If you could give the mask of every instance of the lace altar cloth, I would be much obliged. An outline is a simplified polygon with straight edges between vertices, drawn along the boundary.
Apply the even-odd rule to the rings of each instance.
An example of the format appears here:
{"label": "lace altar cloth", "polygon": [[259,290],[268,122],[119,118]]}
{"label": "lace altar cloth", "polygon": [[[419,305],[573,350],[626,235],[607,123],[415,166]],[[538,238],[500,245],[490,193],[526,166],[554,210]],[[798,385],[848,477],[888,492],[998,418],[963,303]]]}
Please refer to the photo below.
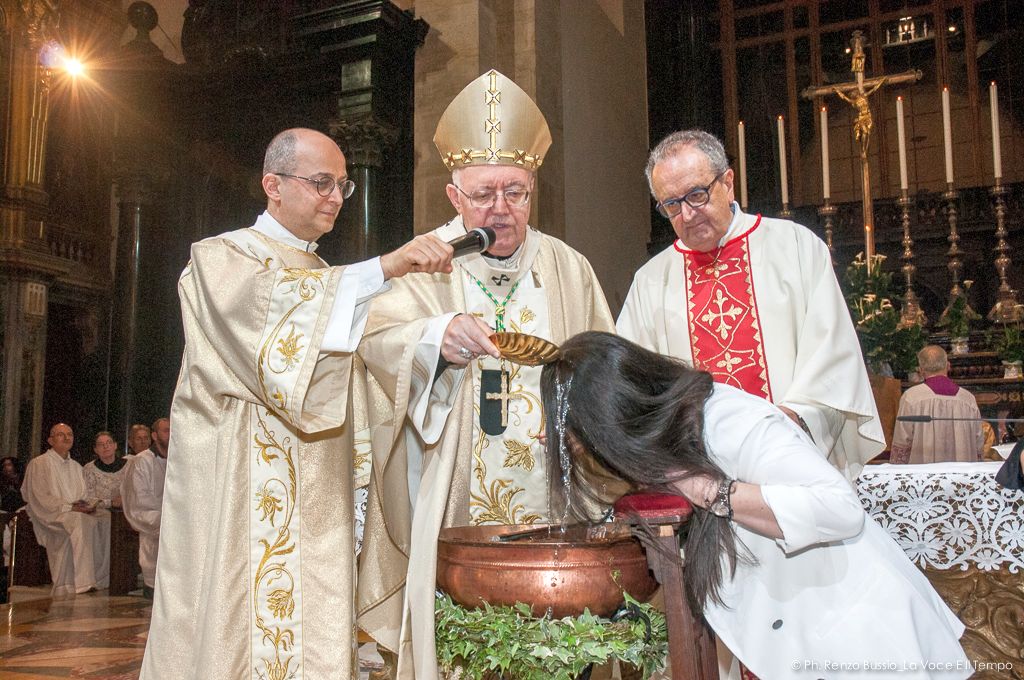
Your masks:
{"label": "lace altar cloth", "polygon": [[858,494],[867,513],[889,533],[916,565],[943,570],[966,570],[972,565],[983,571],[1002,570],[1017,573],[1024,568],[1024,492],[1006,489],[996,484],[994,477],[1001,463],[945,463],[914,465],[868,465],[857,480]]}

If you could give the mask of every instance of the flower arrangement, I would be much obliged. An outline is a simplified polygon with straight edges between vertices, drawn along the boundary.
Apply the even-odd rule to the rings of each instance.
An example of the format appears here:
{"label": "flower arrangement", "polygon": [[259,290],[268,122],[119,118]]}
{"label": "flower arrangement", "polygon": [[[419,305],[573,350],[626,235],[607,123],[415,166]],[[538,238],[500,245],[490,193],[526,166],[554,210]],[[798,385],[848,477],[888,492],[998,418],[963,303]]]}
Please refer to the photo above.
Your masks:
{"label": "flower arrangement", "polygon": [[435,605],[436,655],[443,676],[451,680],[480,680],[511,677],[517,680],[575,680],[591,664],[602,664],[615,659],[638,668],[645,679],[664,667],[668,649],[667,628],[664,615],[649,605],[639,603],[626,593],[626,607],[637,616],[614,621],[596,616],[586,611],[581,616],[558,619],[533,617],[529,605],[520,603],[512,607],[493,607],[485,603],[481,609],[467,609],[452,601],[448,595],[439,593]]}
{"label": "flower arrangement", "polygon": [[1024,333],[1019,322],[1005,324],[1001,331],[990,331],[986,336],[990,348],[997,353],[1001,360],[1008,363],[1019,362],[1024,362]]}
{"label": "flower arrangement", "polygon": [[927,336],[920,324],[903,325],[899,312],[892,303],[892,275],[881,270],[885,255],[874,254],[870,267],[862,252],[858,253],[847,269],[844,278],[845,298],[852,317],[865,361],[870,370],[884,375],[888,370],[899,376],[905,375],[916,366],[916,354],[926,343]]}
{"label": "flower arrangement", "polygon": [[[965,338],[969,336],[971,322],[981,317],[968,305],[965,291],[960,291],[951,302],[940,318],[937,326],[946,328],[951,338]],[[970,288],[972,281],[964,281],[965,290]]]}

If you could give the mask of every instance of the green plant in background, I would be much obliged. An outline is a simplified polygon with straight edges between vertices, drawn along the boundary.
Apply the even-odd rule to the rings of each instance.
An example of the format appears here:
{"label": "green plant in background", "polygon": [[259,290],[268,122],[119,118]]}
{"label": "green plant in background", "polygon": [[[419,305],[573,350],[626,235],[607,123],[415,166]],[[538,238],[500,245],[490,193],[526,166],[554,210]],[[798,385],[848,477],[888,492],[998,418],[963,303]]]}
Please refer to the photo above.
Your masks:
{"label": "green plant in background", "polygon": [[513,607],[493,607],[485,603],[481,609],[467,609],[452,601],[448,595],[439,594],[436,600],[436,654],[443,676],[451,680],[480,680],[496,678],[508,678],[516,680],[575,680],[591,663],[602,664],[614,659],[638,668],[645,679],[664,667],[668,649],[667,629],[664,615],[649,605],[640,603],[625,593],[626,605],[649,619],[651,627],[642,619],[624,619],[616,622],[584,612],[581,616],[558,619],[533,617],[529,605],[519,603]]}
{"label": "green plant in background", "polygon": [[[950,338],[965,338],[969,336],[970,330],[970,322],[981,318],[968,304],[965,291],[960,291],[940,317],[937,325],[947,329]],[[969,289],[972,283],[971,281],[964,281],[965,289]]]}
{"label": "green plant in background", "polygon": [[1005,324],[1001,330],[994,330],[986,333],[986,339],[990,348],[997,353],[1001,360],[1007,362],[1024,362],[1024,335],[1019,322]]}
{"label": "green plant in background", "polygon": [[876,373],[885,374],[887,365],[894,375],[902,376],[916,368],[916,354],[926,344],[927,336],[920,324],[901,325],[900,313],[892,303],[892,274],[883,271],[882,266],[885,256],[878,254],[874,255],[870,267],[862,252],[858,254],[846,270],[844,281],[845,298],[855,327],[865,361],[870,370]]}

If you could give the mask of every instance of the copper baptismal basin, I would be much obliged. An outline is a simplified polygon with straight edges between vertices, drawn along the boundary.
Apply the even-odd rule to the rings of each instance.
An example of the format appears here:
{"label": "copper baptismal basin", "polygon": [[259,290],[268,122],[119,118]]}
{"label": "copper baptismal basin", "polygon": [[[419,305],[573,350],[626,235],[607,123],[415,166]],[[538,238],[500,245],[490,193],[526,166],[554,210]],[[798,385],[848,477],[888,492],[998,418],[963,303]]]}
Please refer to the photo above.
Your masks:
{"label": "copper baptismal basin", "polygon": [[[436,584],[462,606],[479,607],[484,600],[492,605],[511,605],[520,602],[530,605],[534,616],[543,616],[549,609],[554,618],[579,615],[586,609],[597,616],[610,616],[624,601],[623,590],[642,603],[651,597],[658,585],[649,570],[644,550],[625,524],[610,523],[589,527],[584,525],[555,525],[466,526],[443,529],[439,537]],[[498,537],[515,534],[518,538],[502,540]]]}

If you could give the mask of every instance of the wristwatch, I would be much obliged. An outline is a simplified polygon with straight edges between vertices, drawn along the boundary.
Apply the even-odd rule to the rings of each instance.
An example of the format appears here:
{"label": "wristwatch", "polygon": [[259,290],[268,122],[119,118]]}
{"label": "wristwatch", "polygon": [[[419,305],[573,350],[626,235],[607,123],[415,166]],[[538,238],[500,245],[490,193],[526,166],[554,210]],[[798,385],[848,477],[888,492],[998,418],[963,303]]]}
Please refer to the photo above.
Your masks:
{"label": "wristwatch", "polygon": [[731,504],[731,493],[737,480],[725,478],[719,484],[716,496],[712,503],[707,508],[710,513],[719,517],[724,517],[730,520],[733,518],[733,510]]}

